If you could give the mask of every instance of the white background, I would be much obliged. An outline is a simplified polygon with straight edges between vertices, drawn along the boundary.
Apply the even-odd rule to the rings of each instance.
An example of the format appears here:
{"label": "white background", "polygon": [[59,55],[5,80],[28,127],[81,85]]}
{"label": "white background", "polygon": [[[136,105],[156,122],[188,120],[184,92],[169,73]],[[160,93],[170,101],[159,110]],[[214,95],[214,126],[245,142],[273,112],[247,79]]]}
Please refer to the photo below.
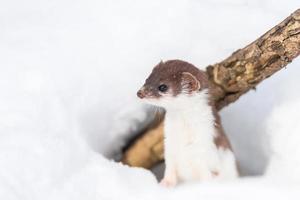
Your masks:
{"label": "white background", "polygon": [[135,95],[154,65],[161,60],[180,59],[188,61],[201,68],[220,61],[237,49],[243,47],[277,24],[300,6],[299,0],[221,0],[179,0],[152,1],[124,0],[117,1],[101,0],[72,1],[68,0],[38,1],[0,0],[0,199],[7,199],[135,199],[198,198],[207,199],[265,199],[271,196],[275,199],[300,197],[297,182],[300,178],[299,166],[300,162],[299,136],[300,102],[299,59],[269,79],[235,103],[222,111],[223,123],[232,142],[244,175],[267,175],[257,178],[244,178],[238,181],[227,183],[200,183],[182,186],[171,190],[159,188],[153,175],[146,170],[130,168],[107,160],[101,155],[112,155],[120,150],[128,134],[133,133],[143,125],[147,116],[147,107],[140,104]]}

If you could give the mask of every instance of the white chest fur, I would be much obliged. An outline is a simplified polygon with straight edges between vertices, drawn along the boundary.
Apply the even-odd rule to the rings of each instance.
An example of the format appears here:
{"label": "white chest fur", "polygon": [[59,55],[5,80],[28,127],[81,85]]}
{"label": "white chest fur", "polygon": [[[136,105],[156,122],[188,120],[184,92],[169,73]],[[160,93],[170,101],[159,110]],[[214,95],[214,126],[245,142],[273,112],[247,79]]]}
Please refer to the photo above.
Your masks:
{"label": "white chest fur", "polygon": [[235,159],[233,153],[228,149],[219,149],[214,142],[214,138],[216,137],[216,131],[214,125],[214,118],[211,106],[208,106],[207,95],[204,91],[193,96],[183,96],[177,97],[164,104],[167,111],[165,119],[165,156],[166,164],[165,179],[175,179],[170,176],[176,176],[176,179],[180,181],[197,180],[208,180],[214,178],[232,178],[237,177],[237,173]]}

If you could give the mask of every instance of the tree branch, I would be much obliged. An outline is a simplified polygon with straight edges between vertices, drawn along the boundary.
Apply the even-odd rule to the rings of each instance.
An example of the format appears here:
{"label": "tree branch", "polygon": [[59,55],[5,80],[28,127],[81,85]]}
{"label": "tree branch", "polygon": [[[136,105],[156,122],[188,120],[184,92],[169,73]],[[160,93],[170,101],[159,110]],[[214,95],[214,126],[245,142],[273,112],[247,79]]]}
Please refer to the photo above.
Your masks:
{"label": "tree branch", "polygon": [[[212,96],[219,110],[225,106],[235,101],[242,95],[251,89],[255,88],[259,83],[272,75],[276,72],[284,67],[300,54],[300,8],[290,16],[255,41],[244,48],[237,51],[221,62],[207,67],[207,71],[212,89]],[[163,120],[152,128],[150,128],[129,147],[124,153],[122,161],[127,165],[149,168],[163,160]]]}

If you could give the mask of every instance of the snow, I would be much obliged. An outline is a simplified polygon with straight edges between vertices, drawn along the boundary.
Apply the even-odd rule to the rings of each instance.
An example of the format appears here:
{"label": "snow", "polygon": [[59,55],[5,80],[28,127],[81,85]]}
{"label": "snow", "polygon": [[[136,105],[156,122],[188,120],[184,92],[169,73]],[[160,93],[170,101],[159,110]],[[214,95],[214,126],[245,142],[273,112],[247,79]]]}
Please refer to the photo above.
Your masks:
{"label": "snow", "polygon": [[116,155],[129,137],[128,133],[135,133],[149,122],[152,115],[151,109],[138,101],[135,94],[154,65],[160,61],[175,58],[186,60],[202,68],[223,59],[235,50],[242,47],[255,39],[299,7],[299,1],[243,0],[202,1],[190,0],[142,1],[126,0],[118,1],[100,0],[74,1],[68,0],[40,1],[34,0],[22,1],[13,0],[0,2],[0,186],[0,199],[85,199],[89,200],[132,199],[242,199],[299,199],[299,149],[297,145],[300,141],[298,120],[300,107],[298,94],[300,82],[298,78],[300,59],[296,60],[285,69],[275,75],[232,105],[222,111],[224,126],[232,142],[244,175],[260,175],[266,171],[265,176],[255,177],[245,177],[237,181],[222,183],[198,183],[188,184],[169,190],[159,187],[153,174],[147,170],[129,167],[104,158]]}

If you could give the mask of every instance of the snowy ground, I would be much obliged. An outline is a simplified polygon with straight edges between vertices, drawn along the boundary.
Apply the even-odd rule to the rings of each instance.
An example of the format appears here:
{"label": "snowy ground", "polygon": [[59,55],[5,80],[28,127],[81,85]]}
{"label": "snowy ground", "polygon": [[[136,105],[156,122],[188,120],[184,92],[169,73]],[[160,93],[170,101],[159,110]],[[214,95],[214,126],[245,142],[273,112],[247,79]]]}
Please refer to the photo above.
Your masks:
{"label": "snowy ground", "polygon": [[248,177],[229,183],[195,183],[168,190],[159,187],[153,174],[145,169],[130,168],[106,159],[103,155],[109,156],[117,152],[124,143],[128,133],[134,131],[145,124],[148,109],[137,101],[135,94],[154,65],[161,60],[179,58],[190,62],[201,68],[225,58],[233,51],[246,45],[286,17],[300,6],[299,0],[280,1],[262,0],[209,0],[205,1],[189,0],[144,1],[124,0],[117,1],[101,0],[88,0],[84,1],[64,0],[44,1],[36,0],[20,1],[13,0],[7,1],[1,0],[0,5],[0,199],[10,200],[59,199],[113,200],[118,199],[220,199],[299,199],[300,163],[300,123],[300,98],[299,59],[258,87],[256,91],[243,96],[238,102],[222,111],[224,125],[236,152],[244,175],[254,175],[267,174],[262,177]]}

